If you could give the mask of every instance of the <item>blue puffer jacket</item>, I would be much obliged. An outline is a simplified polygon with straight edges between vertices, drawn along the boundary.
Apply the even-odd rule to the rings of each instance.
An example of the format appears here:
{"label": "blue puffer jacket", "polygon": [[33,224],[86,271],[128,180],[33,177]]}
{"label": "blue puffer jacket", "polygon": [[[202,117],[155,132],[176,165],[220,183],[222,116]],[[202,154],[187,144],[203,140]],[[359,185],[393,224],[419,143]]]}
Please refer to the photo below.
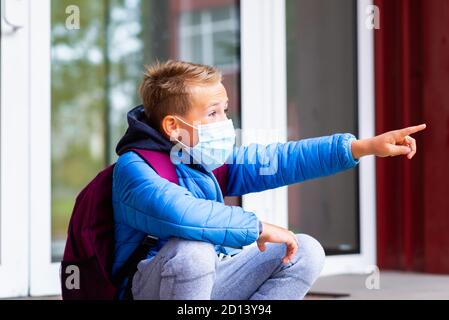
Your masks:
{"label": "blue puffer jacket", "polygon": [[112,273],[116,273],[130,255],[135,250],[146,234],[154,235],[160,239],[157,246],[149,252],[148,259],[152,258],[170,237],[177,237],[214,243],[217,252],[238,253],[240,247],[253,243],[259,237],[259,221],[255,213],[246,211],[241,207],[224,205],[222,196],[237,196],[279,187],[333,174],[354,167],[358,162],[353,159],[351,151],[351,141],[356,138],[351,134],[337,134],[330,136],[283,143],[275,143],[267,146],[255,144],[235,148],[228,166],[228,181],[226,193],[223,195],[213,174],[204,170],[201,165],[176,164],[179,186],[162,178],[136,154],[128,150],[135,147],[168,152],[173,145],[147,123],[142,106],[138,106],[128,113],[129,128],[117,147],[117,152],[120,156],[115,167],[113,177],[113,203],[115,223],[115,255]]}

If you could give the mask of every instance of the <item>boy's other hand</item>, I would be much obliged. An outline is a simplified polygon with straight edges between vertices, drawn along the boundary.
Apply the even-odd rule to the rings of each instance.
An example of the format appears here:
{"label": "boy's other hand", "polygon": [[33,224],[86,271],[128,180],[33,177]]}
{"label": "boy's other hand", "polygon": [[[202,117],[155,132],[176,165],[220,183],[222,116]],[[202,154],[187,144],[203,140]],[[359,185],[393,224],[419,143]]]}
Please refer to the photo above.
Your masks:
{"label": "boy's other hand", "polygon": [[261,234],[257,240],[257,245],[260,251],[264,252],[266,248],[265,244],[266,242],[277,243],[285,243],[287,246],[286,255],[282,259],[282,263],[286,264],[293,259],[298,249],[299,245],[296,235],[291,231],[287,229],[271,224],[263,222],[263,230]]}
{"label": "boy's other hand", "polygon": [[427,127],[425,123],[420,125],[392,131],[368,139],[354,140],[351,145],[353,157],[354,159],[358,159],[363,156],[372,155],[382,157],[406,155],[408,159],[412,159],[417,150],[416,140],[409,136],[423,130]]}

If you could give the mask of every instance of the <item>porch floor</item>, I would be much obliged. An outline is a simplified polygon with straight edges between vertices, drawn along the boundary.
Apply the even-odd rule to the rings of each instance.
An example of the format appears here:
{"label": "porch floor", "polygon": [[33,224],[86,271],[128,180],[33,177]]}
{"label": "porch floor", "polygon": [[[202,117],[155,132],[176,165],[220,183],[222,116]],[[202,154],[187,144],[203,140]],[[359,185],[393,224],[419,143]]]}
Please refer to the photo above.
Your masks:
{"label": "porch floor", "polygon": [[424,300],[432,300],[449,299],[449,275],[439,275],[386,271],[381,271],[379,278],[379,289],[368,289],[365,283],[367,279],[368,275],[357,275],[353,274],[326,276],[320,277],[316,282],[312,288],[306,299],[350,299],[373,300],[380,299],[385,300],[396,299],[407,300],[411,299]]}
{"label": "porch floor", "polygon": [[[327,276],[320,277],[316,282],[309,293],[305,298],[309,300],[316,299],[338,299],[351,300],[355,299],[368,300],[376,300],[380,299],[385,300],[396,299],[407,300],[411,299],[424,300],[434,300],[449,299],[449,275],[437,275],[388,271],[381,271],[379,279],[379,289],[368,289],[365,284],[368,275],[350,274]],[[15,298],[21,300],[60,300],[61,296],[50,296],[46,297],[29,297]]]}

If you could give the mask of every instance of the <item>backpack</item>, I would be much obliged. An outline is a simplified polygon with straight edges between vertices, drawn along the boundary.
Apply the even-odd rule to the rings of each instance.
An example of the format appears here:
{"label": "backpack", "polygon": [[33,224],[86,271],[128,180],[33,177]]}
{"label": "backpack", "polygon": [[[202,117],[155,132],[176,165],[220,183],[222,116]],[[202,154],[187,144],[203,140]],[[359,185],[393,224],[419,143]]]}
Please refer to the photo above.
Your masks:
{"label": "backpack", "polygon": [[[132,277],[137,268],[138,262],[146,257],[151,246],[156,244],[157,239],[148,235],[131,255],[113,279],[112,274],[112,264],[114,256],[114,223],[112,199],[112,179],[115,163],[102,171],[80,192],[76,199],[69,224],[66,244],[60,271],[60,277],[62,296],[63,300],[109,300],[118,299],[118,288],[127,277]],[[139,149],[130,149],[137,154],[162,177],[178,185],[178,179],[175,168],[168,153]],[[224,195],[227,182],[227,164],[213,171]],[[131,298],[128,291],[124,298]],[[131,290],[129,284],[133,281],[129,281],[127,291]]]}

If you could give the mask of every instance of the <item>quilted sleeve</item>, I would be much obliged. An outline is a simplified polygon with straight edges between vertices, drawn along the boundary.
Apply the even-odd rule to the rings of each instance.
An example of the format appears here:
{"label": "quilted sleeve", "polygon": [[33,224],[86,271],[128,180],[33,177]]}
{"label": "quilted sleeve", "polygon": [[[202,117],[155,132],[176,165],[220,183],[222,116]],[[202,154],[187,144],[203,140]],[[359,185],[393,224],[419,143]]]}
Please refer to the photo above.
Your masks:
{"label": "quilted sleeve", "polygon": [[359,163],[352,157],[351,143],[356,137],[351,134],[335,134],[335,135],[289,142],[285,143],[276,143],[268,145],[252,144],[248,146],[235,147],[231,160],[228,166],[228,181],[226,191],[226,196],[238,196],[253,192],[257,192],[301,182],[307,180],[327,176],[352,168]]}

